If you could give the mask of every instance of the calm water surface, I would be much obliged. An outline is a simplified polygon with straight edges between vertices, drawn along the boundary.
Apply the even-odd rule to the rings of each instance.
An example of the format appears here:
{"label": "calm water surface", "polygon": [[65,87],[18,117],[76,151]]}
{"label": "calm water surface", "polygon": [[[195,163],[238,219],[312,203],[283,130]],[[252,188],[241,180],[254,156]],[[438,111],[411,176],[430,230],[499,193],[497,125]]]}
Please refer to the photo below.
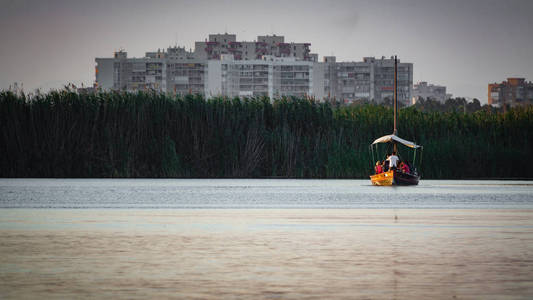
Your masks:
{"label": "calm water surface", "polygon": [[175,209],[194,208],[369,208],[533,208],[533,182],[523,181],[435,181],[423,180],[419,186],[407,187],[377,187],[370,185],[370,180],[302,180],[220,179],[216,180],[202,179],[171,180],[159,179],[31,179],[0,179],[0,208],[171,208]]}
{"label": "calm water surface", "polygon": [[533,298],[533,183],[525,181],[424,181],[417,187],[386,188],[370,186],[366,180],[119,180],[0,179],[0,299],[61,298],[65,299],[80,298],[145,299],[149,298],[212,299],[527,299]]}

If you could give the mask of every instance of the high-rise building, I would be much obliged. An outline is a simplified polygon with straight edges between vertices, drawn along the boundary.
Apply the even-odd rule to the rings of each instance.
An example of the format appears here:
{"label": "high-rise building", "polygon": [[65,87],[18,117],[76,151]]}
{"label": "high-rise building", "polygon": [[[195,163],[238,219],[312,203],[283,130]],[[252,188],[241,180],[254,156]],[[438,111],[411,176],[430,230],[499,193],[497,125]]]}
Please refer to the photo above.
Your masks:
{"label": "high-rise building", "polygon": [[272,35],[258,36],[256,41],[237,41],[235,34],[225,34],[210,34],[208,39],[204,41],[199,41],[195,42],[195,54],[196,58],[205,59],[220,59],[221,55],[226,54],[232,54],[235,60],[250,60],[261,59],[263,55],[268,55],[278,57],[295,57],[301,60],[312,61],[318,57],[310,52],[310,43],[286,43],[283,36]]}
{"label": "high-rise building", "polygon": [[507,105],[514,106],[528,104],[533,104],[533,82],[526,82],[524,78],[509,78],[505,81],[498,83],[488,84],[488,104],[498,106]]}
{"label": "high-rise building", "polygon": [[323,78],[321,68],[317,63],[301,60],[297,60],[293,57],[279,57],[264,55],[262,59],[248,60],[235,60],[232,55],[222,55],[221,59],[217,60],[210,60],[208,63],[208,83],[206,89],[206,95],[211,96],[221,95],[232,97],[240,96],[253,97],[263,96],[274,98],[289,96],[323,98]]}
{"label": "high-rise building", "polygon": [[207,61],[195,58],[192,52],[185,51],[183,48],[173,47],[175,48],[168,48],[166,52],[159,50],[156,52],[147,52],[144,58],[128,58],[126,51],[119,51],[115,53],[113,58],[95,58],[97,65],[95,70],[96,76],[95,85],[99,88],[110,90],[137,91],[138,90],[154,90],[162,92],[173,92],[178,94],[199,93],[203,93],[205,88],[204,77],[207,67]]}
{"label": "high-rise building", "polygon": [[166,58],[162,55],[152,57],[147,55],[145,58],[127,58],[127,52],[121,50],[114,53],[114,58],[96,58],[97,65],[95,69],[96,76],[95,85],[99,88],[106,89],[130,91],[138,90],[151,89],[163,92],[167,90],[166,73]]}
{"label": "high-rise building", "polygon": [[[178,94],[203,94],[207,96],[257,96],[278,97],[288,96],[313,97],[318,100],[333,99],[347,103],[357,100],[373,100],[380,103],[388,99],[392,100],[394,93],[394,59],[366,57],[360,62],[337,62],[334,56],[324,57],[324,62],[318,62],[318,55],[310,53],[310,43],[285,43],[283,36],[259,36],[256,42],[237,42],[235,34],[210,34],[209,41],[197,42],[194,51],[178,46],[146,53],[143,58],[128,58],[126,52],[122,50],[115,53],[113,58],[96,58],[96,86],[103,89],[122,90],[126,91],[149,90]],[[398,63],[398,100],[409,105],[412,93],[413,63]]]}
{"label": "high-rise building", "polygon": [[414,85],[413,90],[412,104],[414,104],[421,98],[426,99],[424,100],[430,99],[438,101],[443,103],[453,95],[446,93],[446,87],[437,85],[429,84],[426,82],[420,82]]}
{"label": "high-rise building", "polygon": [[[338,101],[348,102],[352,102],[356,100],[364,100],[375,101],[379,104],[387,99],[393,100],[394,95],[394,58],[387,59],[384,57],[377,59],[373,57],[365,57],[362,62],[336,62],[335,57],[331,56],[324,57],[325,71],[325,89],[324,94],[330,98],[334,98]],[[398,96],[398,100],[406,105],[410,104],[410,100],[412,92],[413,72],[413,63],[402,63],[398,61],[398,79],[397,84]]]}

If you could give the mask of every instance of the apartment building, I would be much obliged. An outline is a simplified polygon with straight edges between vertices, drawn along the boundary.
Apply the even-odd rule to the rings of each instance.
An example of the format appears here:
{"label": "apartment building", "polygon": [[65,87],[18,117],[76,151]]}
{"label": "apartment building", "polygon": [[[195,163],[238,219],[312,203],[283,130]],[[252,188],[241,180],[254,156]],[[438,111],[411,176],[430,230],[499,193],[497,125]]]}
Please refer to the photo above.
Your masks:
{"label": "apartment building", "polygon": [[96,77],[95,86],[106,90],[121,90],[126,91],[153,90],[161,92],[173,92],[177,94],[199,93],[202,94],[205,89],[205,75],[208,61],[196,59],[191,51],[187,51],[183,48],[175,47],[169,47],[167,51],[147,52],[143,58],[127,58],[127,52],[122,50],[114,53],[114,58],[95,58],[97,65],[95,71]]}
{"label": "apartment building", "polygon": [[[326,56],[324,60],[325,69],[324,74],[325,81],[324,85],[325,89],[324,94],[329,98],[348,103],[358,100],[372,100],[378,103],[384,102],[387,98],[392,100],[394,96],[394,58],[387,59],[384,57],[377,59],[373,57],[364,57],[362,62],[336,62],[336,58],[332,56]],[[413,73],[413,63],[398,63],[398,100],[402,103],[406,105],[410,104],[412,91]]]}
{"label": "apartment building", "polygon": [[201,59],[220,59],[221,55],[228,54],[233,55],[235,60],[253,60],[260,59],[265,55],[280,57],[294,57],[300,60],[311,61],[317,61],[318,55],[310,53],[310,43],[303,43],[285,42],[284,36],[270,35],[260,36],[254,41],[237,41],[236,34],[210,34],[209,38],[204,41],[199,41],[195,42],[195,57]]}
{"label": "apartment building", "polygon": [[167,90],[166,79],[166,61],[164,57],[127,58],[127,52],[121,50],[114,53],[114,58],[96,58],[97,65],[95,69],[96,78],[95,82],[95,86],[102,89],[130,91],[151,89],[163,92]]}
{"label": "apartment building", "polygon": [[[318,54],[310,54],[309,43],[284,43],[284,36],[258,36],[258,40],[253,42],[237,42],[235,34],[211,34],[207,42],[197,42],[194,51],[177,46],[146,53],[143,58],[129,58],[124,50],[115,52],[113,58],[96,58],[96,86],[101,89],[130,91],[147,90],[184,95],[192,93],[213,96],[243,97],[248,96],[265,96],[273,98],[286,96],[313,97],[319,100],[334,100],[349,103],[358,100],[373,100],[379,103],[392,99],[394,95],[394,59],[367,57],[358,62],[337,62],[335,56],[325,56],[323,62],[318,62]],[[410,104],[412,96],[413,64],[398,62],[398,98],[401,103]]]}
{"label": "apartment building", "polygon": [[507,78],[507,80],[500,83],[496,83],[488,84],[488,104],[498,106],[507,105],[514,106],[528,104],[533,104],[533,83],[525,81],[525,78]]}
{"label": "apartment building", "polygon": [[220,95],[232,97],[259,97],[263,96],[273,98],[289,96],[323,98],[323,76],[315,73],[321,73],[321,67],[316,63],[308,61],[297,60],[293,57],[279,57],[264,55],[262,59],[248,60],[237,60],[231,55],[222,55],[221,60],[210,60],[208,64],[208,82],[205,94],[209,96],[215,96]]}
{"label": "apartment building", "polygon": [[192,94],[204,94],[206,86],[206,77],[208,64],[207,61],[194,59],[188,61],[172,60],[167,60],[167,92],[181,95]]}
{"label": "apartment building", "polygon": [[421,98],[426,99],[432,99],[444,103],[448,99],[452,97],[452,95],[446,93],[446,87],[432,84],[428,84],[427,82],[418,82],[420,83],[414,84],[413,89],[412,104],[414,104]]}

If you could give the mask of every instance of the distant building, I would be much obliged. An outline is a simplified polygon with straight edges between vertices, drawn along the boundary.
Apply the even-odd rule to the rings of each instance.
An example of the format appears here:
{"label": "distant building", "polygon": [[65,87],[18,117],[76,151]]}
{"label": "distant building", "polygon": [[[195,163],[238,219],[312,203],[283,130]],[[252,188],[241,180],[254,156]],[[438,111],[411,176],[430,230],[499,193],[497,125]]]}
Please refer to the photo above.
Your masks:
{"label": "distant building", "polygon": [[195,42],[195,57],[201,59],[220,59],[221,55],[226,54],[232,54],[235,60],[251,60],[260,59],[265,55],[280,57],[295,57],[301,60],[312,61],[317,59],[317,55],[311,54],[310,49],[311,43],[293,43],[295,42],[286,43],[283,36],[272,35],[258,36],[256,41],[237,41],[235,34],[225,34],[210,34],[208,40]]}
{"label": "distant building", "polygon": [[203,94],[205,89],[204,77],[207,67],[207,61],[195,59],[193,54],[184,50],[183,48],[173,47],[175,48],[168,48],[166,52],[162,51],[154,52],[147,52],[144,58],[128,58],[126,52],[122,51],[115,52],[114,58],[96,58],[96,79],[95,86],[105,90],[121,90],[126,91],[153,90],[161,92],[173,92],[179,94],[198,93]]}
{"label": "distant building", "polygon": [[[325,71],[325,89],[324,93],[327,97],[348,103],[357,100],[364,100],[375,101],[379,104],[387,99],[393,100],[394,95],[394,58],[387,59],[384,57],[377,59],[373,57],[365,57],[362,62],[337,62],[334,56],[324,57]],[[413,74],[413,63],[398,63],[398,101],[409,106],[412,92]]]}
{"label": "distant building", "polygon": [[506,104],[513,106],[528,104],[533,104],[533,82],[526,82],[524,78],[509,78],[505,81],[498,83],[488,84],[488,105],[501,106]]}
{"label": "distant building", "polygon": [[96,76],[96,86],[100,88],[107,89],[131,91],[151,89],[159,91],[167,91],[167,84],[166,59],[163,52],[158,55],[151,55],[154,53],[147,53],[147,56],[143,58],[128,58],[126,51],[119,51],[114,53],[114,58],[96,58],[97,65],[95,70]]}
{"label": "distant building", "polygon": [[140,58],[127,58],[126,52],[116,52],[114,58],[97,58],[96,77],[96,87],[106,90],[136,91],[151,90],[182,95],[189,94],[200,94],[208,96],[251,97],[260,96],[275,97],[290,96],[323,98],[323,77],[320,73],[322,69],[316,62],[299,60],[293,57],[277,57],[264,55],[262,59],[244,60],[235,60],[232,54],[223,54],[220,59],[205,60],[192,58],[182,59],[162,55]]}
{"label": "distant building", "polygon": [[263,96],[273,98],[288,96],[323,98],[323,78],[320,66],[316,63],[309,61],[297,60],[293,57],[285,57],[263,56],[262,59],[248,60],[235,60],[232,55],[222,55],[221,60],[209,60],[208,65],[206,95],[211,96],[216,96],[220,95],[232,97],[257,97]]}
{"label": "distant building", "polygon": [[426,99],[424,100],[430,99],[438,101],[444,103],[448,99],[452,97],[452,95],[446,93],[446,87],[437,85],[429,84],[426,82],[420,82],[415,84],[413,88],[413,94],[412,103],[414,104],[421,98]]}
{"label": "distant building", "polygon": [[[394,59],[366,57],[360,62],[337,62],[334,56],[324,57],[324,62],[318,62],[318,54],[310,54],[309,43],[284,43],[284,36],[258,36],[255,42],[237,42],[235,34],[211,34],[208,41],[196,43],[194,51],[179,47],[170,47],[165,50],[146,52],[143,58],[129,58],[124,50],[117,51],[112,58],[96,58],[96,77],[95,86],[101,89],[127,91],[152,90],[165,93],[184,94],[202,94],[208,96],[225,96],[232,97],[257,96],[278,97],[288,96],[311,97],[320,100],[334,100],[348,103],[358,100],[373,100],[380,103],[388,99],[392,100],[394,93]],[[409,105],[412,93],[413,63],[398,63],[398,93],[399,101]]]}

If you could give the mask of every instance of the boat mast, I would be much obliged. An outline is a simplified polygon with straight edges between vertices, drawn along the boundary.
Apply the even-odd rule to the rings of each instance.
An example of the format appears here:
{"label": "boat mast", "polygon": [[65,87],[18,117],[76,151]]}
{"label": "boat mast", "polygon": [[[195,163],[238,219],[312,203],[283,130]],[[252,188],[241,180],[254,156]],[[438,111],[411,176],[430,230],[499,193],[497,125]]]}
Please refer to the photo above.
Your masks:
{"label": "boat mast", "polygon": [[[398,120],[398,60],[394,54],[394,130],[393,134],[397,136],[398,134],[398,126],[397,128]],[[394,144],[394,151],[397,152],[398,148],[395,142]]]}

